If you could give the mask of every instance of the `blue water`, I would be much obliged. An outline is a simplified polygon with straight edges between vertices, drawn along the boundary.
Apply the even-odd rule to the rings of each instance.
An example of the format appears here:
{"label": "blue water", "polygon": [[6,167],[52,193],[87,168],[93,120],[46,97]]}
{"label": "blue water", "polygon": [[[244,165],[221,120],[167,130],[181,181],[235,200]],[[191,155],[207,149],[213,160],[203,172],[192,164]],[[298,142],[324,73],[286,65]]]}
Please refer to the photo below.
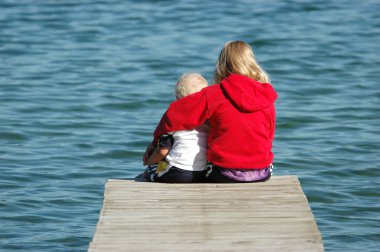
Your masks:
{"label": "blue water", "polygon": [[182,73],[192,71],[201,72],[209,81],[219,52],[226,41],[240,39],[251,44],[260,63],[270,74],[279,96],[277,103],[277,131],[274,145],[276,175],[298,175],[316,218],[323,237],[326,251],[376,251],[380,244],[380,42],[380,2],[375,0],[359,1],[297,1],[203,1],[197,0],[183,1],[51,0],[0,0],[0,251],[86,251],[93,234],[102,202],[104,184],[107,178],[132,178],[142,170],[142,155],[158,121],[173,97],[173,85]]}

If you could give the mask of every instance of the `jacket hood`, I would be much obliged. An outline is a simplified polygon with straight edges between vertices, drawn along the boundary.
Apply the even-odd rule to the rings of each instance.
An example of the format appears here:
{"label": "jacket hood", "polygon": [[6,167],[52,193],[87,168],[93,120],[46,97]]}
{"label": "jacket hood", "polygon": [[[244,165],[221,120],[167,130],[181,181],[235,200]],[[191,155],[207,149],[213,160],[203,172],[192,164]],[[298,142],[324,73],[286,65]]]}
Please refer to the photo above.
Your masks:
{"label": "jacket hood", "polygon": [[241,75],[236,74],[232,74],[227,77],[221,81],[220,85],[225,95],[240,111],[245,112],[253,112],[261,110],[273,104],[277,98],[277,95],[273,87],[268,83],[261,83],[248,77]]}

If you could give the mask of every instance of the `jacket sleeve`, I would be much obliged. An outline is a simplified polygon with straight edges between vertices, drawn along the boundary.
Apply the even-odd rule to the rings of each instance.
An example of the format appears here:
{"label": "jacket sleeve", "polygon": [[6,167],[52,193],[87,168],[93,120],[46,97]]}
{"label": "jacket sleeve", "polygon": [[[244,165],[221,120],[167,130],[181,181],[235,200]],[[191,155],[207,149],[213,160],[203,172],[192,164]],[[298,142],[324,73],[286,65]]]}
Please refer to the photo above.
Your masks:
{"label": "jacket sleeve", "polygon": [[152,143],[156,145],[159,137],[163,134],[173,131],[184,130],[189,130],[201,125],[206,120],[210,117],[208,110],[206,93],[204,89],[201,91],[185,97],[176,101],[172,102],[167,110],[162,117],[154,132],[154,139]]}

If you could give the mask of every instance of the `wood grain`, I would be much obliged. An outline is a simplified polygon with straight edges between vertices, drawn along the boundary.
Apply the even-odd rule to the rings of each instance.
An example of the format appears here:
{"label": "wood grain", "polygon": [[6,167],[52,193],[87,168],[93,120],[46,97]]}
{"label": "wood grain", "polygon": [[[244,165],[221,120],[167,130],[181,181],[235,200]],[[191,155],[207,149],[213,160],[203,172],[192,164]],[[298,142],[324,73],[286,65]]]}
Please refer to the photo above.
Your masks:
{"label": "wood grain", "polygon": [[262,183],[218,184],[172,184],[141,182],[130,180],[109,179],[106,184],[103,205],[95,233],[87,251],[93,252],[102,251],[275,251],[323,251],[323,244],[320,232],[299,182],[297,176],[274,176],[269,181]]}

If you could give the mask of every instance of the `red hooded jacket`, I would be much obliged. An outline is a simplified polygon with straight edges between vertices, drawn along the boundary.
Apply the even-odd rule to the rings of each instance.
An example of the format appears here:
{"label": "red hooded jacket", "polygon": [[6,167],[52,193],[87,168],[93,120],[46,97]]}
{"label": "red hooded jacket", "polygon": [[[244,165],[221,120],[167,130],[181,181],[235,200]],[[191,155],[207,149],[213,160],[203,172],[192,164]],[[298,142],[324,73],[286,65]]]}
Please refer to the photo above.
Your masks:
{"label": "red hooded jacket", "polygon": [[208,120],[210,124],[210,130],[208,140],[209,147],[207,157],[210,162],[223,168],[250,169],[259,169],[267,167],[273,162],[272,143],[274,138],[275,126],[275,110],[274,103],[277,98],[277,95],[273,87],[267,83],[261,83],[245,76],[232,74],[218,84],[207,87],[198,92],[173,102],[163,116],[154,133],[154,137],[153,144],[156,144],[160,135],[173,131],[193,129]]}

